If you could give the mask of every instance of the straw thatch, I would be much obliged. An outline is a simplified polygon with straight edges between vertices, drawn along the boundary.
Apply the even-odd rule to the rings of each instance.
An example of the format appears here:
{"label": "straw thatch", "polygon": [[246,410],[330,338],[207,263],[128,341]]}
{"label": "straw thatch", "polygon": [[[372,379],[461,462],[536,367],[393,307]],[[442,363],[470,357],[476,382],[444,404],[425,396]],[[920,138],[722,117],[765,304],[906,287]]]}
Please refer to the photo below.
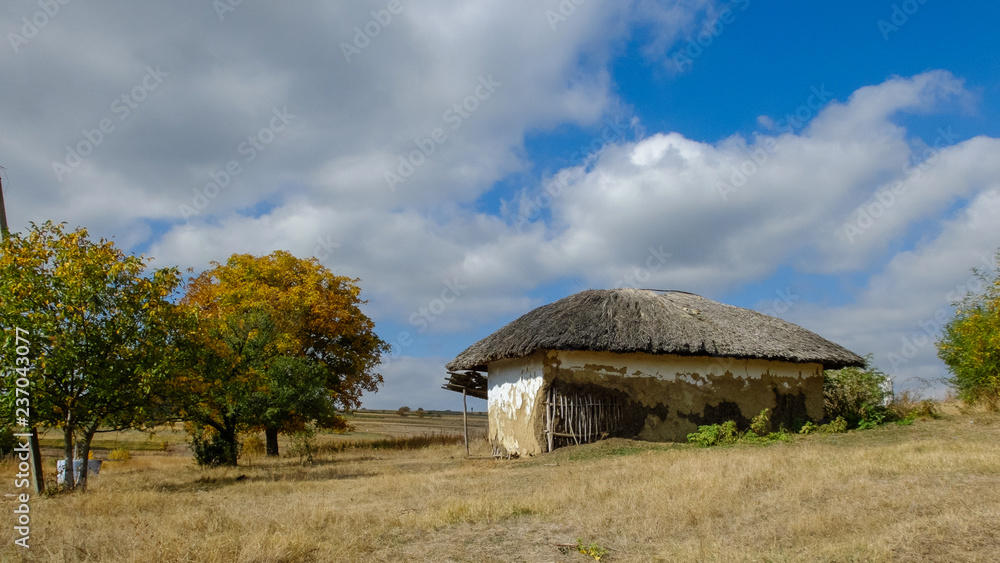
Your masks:
{"label": "straw thatch", "polygon": [[676,354],[821,363],[826,370],[863,365],[864,358],[797,325],[747,309],[723,304],[687,292],[631,289],[587,290],[533,310],[468,348],[446,366],[450,371],[471,370],[486,371],[486,364],[494,360],[527,356],[537,350],[578,350],[623,353]]}

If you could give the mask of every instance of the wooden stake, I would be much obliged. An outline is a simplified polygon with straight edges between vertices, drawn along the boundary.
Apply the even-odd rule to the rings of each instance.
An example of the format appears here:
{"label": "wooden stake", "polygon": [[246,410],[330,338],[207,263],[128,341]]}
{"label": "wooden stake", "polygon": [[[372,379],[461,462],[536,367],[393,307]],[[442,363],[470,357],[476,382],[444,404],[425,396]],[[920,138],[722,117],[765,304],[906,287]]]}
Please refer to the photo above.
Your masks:
{"label": "wooden stake", "polygon": [[553,452],[553,435],[554,427],[553,429],[554,407],[553,401],[554,389],[550,384],[547,395],[548,395],[546,405],[546,417],[547,439],[548,452]]}
{"label": "wooden stake", "polygon": [[464,434],[466,453],[467,457],[469,457],[469,439],[468,432],[467,415],[466,398],[467,394],[467,390],[463,388],[463,420]]}
{"label": "wooden stake", "polygon": [[0,180],[0,234],[2,234],[1,238],[5,238],[8,236],[9,232],[3,196],[2,184],[2,180]]}

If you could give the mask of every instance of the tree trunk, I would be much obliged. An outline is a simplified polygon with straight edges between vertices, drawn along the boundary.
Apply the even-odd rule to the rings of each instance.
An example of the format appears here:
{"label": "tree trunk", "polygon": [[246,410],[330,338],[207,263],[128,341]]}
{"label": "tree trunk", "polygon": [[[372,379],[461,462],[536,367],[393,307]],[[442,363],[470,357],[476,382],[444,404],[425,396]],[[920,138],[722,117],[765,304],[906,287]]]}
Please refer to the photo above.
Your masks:
{"label": "tree trunk", "polygon": [[237,462],[239,453],[239,444],[237,439],[236,424],[226,422],[224,431],[220,432],[220,436],[227,446],[227,459],[222,460],[222,465],[231,466],[237,466]]}
{"label": "tree trunk", "polygon": [[64,472],[64,482],[63,486],[67,489],[71,489],[75,487],[73,465],[73,427],[68,422],[64,428],[64,458],[66,466]]}
{"label": "tree trunk", "polygon": [[86,491],[88,480],[88,474],[89,456],[92,439],[97,429],[96,425],[86,430],[85,432],[83,450],[81,456],[82,461],[80,478],[77,487],[83,491]]}
{"label": "tree trunk", "polygon": [[278,428],[265,428],[266,446],[266,456],[273,457],[279,456],[278,435]]}

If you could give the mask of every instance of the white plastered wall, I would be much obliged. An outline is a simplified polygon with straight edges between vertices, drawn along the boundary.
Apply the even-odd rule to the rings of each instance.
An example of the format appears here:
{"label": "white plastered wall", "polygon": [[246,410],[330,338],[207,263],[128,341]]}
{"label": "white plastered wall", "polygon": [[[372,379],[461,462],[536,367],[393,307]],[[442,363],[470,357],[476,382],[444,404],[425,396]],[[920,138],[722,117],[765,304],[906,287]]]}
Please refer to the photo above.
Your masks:
{"label": "white plastered wall", "polygon": [[488,408],[490,440],[493,445],[502,447],[508,453],[523,455],[541,452],[534,415],[537,406],[542,400],[543,368],[540,355],[534,355],[529,357],[494,361],[488,365]]}

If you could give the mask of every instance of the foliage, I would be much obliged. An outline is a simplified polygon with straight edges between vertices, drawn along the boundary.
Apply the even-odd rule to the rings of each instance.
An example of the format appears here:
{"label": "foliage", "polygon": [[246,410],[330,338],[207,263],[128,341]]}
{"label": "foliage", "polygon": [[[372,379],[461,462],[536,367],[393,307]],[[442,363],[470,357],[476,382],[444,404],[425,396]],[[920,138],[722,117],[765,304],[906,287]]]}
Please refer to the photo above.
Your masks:
{"label": "foliage", "polygon": [[872,364],[872,358],[870,353],[865,359],[864,367],[849,367],[838,370],[829,370],[824,373],[824,410],[828,418],[843,417],[850,427],[855,427],[863,421],[871,422],[880,417],[885,418],[886,406],[892,394],[890,377]]}
{"label": "foliage", "polygon": [[810,421],[808,421],[802,425],[798,432],[800,434],[806,435],[814,433],[819,431],[819,426]]}
{"label": "foliage", "polygon": [[770,409],[764,408],[758,415],[753,418],[749,427],[750,432],[751,432],[758,436],[766,436],[770,431],[770,422],[769,418],[770,414]]}
{"label": "foliage", "polygon": [[859,422],[857,428],[859,430],[873,429],[884,424],[887,416],[886,412],[877,412],[866,413],[864,417]]}
{"label": "foliage", "polygon": [[15,436],[12,428],[8,426],[2,426],[0,429],[0,459],[4,459],[10,456],[14,453],[14,448],[18,446],[19,443]]}
{"label": "foliage", "polygon": [[765,409],[753,418],[747,432],[739,433],[735,422],[731,420],[718,424],[698,426],[698,432],[688,434],[687,439],[689,443],[694,443],[705,447],[738,443],[767,443],[777,441],[790,441],[789,435],[785,431],[775,432],[770,432],[770,409]]}
{"label": "foliage", "polygon": [[402,406],[397,410],[397,414],[400,416],[405,416],[411,411],[410,407],[406,406]]}
{"label": "foliage", "polygon": [[921,399],[918,393],[910,390],[905,390],[893,397],[893,401],[889,406],[889,418],[899,425],[908,425],[919,419],[933,419],[940,418],[940,406],[936,401],[928,399]]}
{"label": "foliage", "polygon": [[222,438],[219,433],[206,431],[199,429],[192,434],[190,442],[196,463],[202,467],[216,467],[226,465],[236,465],[236,461],[239,455],[240,445],[239,441]]}
{"label": "foliage", "polygon": [[848,422],[841,416],[839,416],[829,423],[820,426],[819,431],[823,433],[845,433],[848,429]]}
{"label": "foliage", "polygon": [[314,462],[313,455],[317,450],[316,439],[315,441],[316,431],[316,427],[310,424],[292,435],[291,454],[299,457],[300,462],[304,464],[308,463],[311,464]]}
{"label": "foliage", "polygon": [[252,434],[243,440],[240,454],[241,458],[251,459],[255,459],[265,454],[265,445],[263,440],[256,434]]}
{"label": "foliage", "polygon": [[422,418],[426,416],[426,412],[423,408],[419,408],[415,411],[415,415],[419,418]]}
{"label": "foliage", "polygon": [[582,538],[577,538],[577,549],[579,553],[592,557],[596,560],[599,561],[610,553],[610,551],[594,541],[589,544],[584,544]]}
{"label": "foliage", "polygon": [[319,363],[306,357],[277,356],[270,358],[263,372],[264,385],[247,398],[250,410],[258,416],[258,427],[291,431],[303,428],[310,422],[327,429],[340,430],[347,428],[347,420],[338,414],[327,386],[328,371]]}
{"label": "foliage", "polygon": [[698,432],[687,434],[687,442],[694,443],[706,447],[734,443],[740,438],[734,421],[726,421],[721,424],[703,425],[698,425]]}
{"label": "foliage", "polygon": [[982,289],[980,293],[970,292],[954,303],[956,307],[955,315],[944,327],[942,336],[937,344],[939,357],[944,361],[952,375],[948,381],[957,390],[959,398],[969,403],[982,403],[992,410],[1000,410],[1000,251],[995,256],[996,267],[993,272],[973,268],[974,275],[981,283]]}
{"label": "foliage", "polygon": [[131,453],[129,449],[120,447],[114,449],[109,452],[108,456],[108,460],[113,461],[129,461],[131,458]]}
{"label": "foliage", "polygon": [[[13,377],[27,377],[31,382],[31,424],[62,428],[67,465],[71,464],[76,436],[81,436],[84,458],[87,454],[96,431],[129,428],[164,414],[156,397],[167,380],[170,361],[181,320],[168,298],[182,282],[176,268],[158,269],[146,275],[147,258],[125,254],[108,240],[91,241],[85,228],[67,231],[62,224],[47,222],[40,226],[33,224],[26,235],[12,234],[3,241],[0,257],[0,323],[8,349],[13,350],[17,333],[26,334],[33,364],[4,377],[3,389],[13,388]],[[4,392],[4,410],[11,410],[14,394]],[[81,472],[81,486],[86,486],[86,470]],[[66,486],[74,487],[71,471]]]}
{"label": "foliage", "polygon": [[179,381],[178,390],[185,416],[201,427],[212,427],[224,441],[235,443],[238,432],[265,429],[269,453],[277,454],[277,432],[294,433],[315,422],[323,428],[342,428],[346,422],[336,412],[337,405],[345,409],[358,408],[363,391],[376,391],[383,378],[373,370],[389,346],[374,333],[374,324],[358,307],[363,304],[356,280],[332,274],[315,259],[300,259],[278,250],[268,256],[232,255],[225,264],[219,264],[191,279],[181,305],[198,318],[198,330],[188,349],[189,373]]}

